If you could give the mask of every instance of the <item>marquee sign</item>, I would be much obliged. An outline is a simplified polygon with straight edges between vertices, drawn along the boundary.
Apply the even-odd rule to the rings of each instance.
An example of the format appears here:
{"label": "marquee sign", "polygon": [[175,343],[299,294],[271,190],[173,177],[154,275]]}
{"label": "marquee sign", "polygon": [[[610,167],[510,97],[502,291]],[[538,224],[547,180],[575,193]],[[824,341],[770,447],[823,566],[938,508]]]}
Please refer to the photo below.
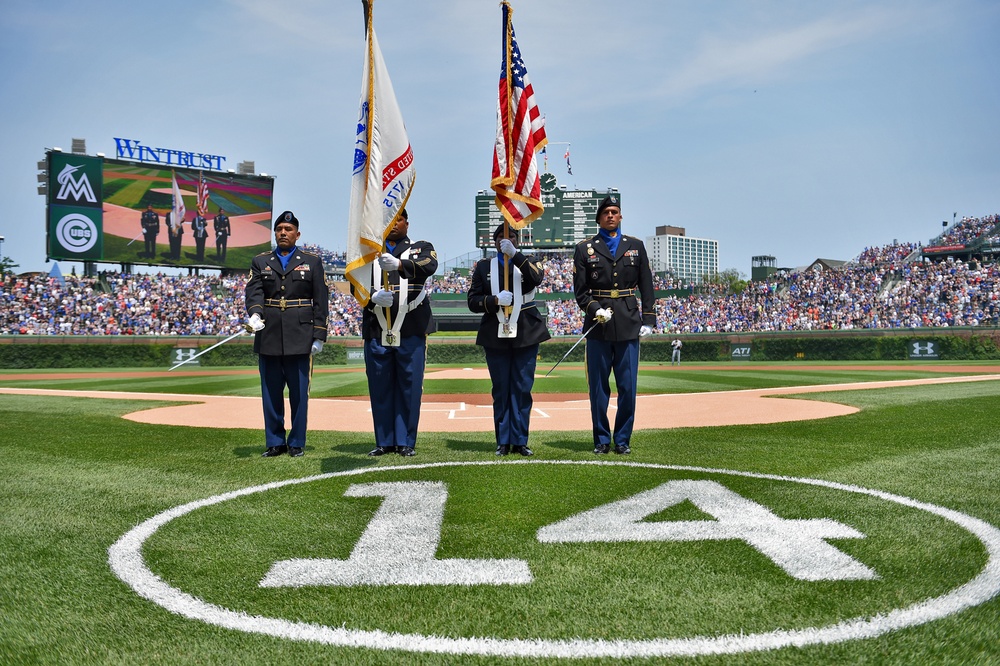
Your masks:
{"label": "marquee sign", "polygon": [[223,170],[222,163],[226,161],[226,157],[204,153],[146,146],[138,140],[115,137],[116,151],[116,156],[123,159],[169,166],[174,166],[201,169]]}

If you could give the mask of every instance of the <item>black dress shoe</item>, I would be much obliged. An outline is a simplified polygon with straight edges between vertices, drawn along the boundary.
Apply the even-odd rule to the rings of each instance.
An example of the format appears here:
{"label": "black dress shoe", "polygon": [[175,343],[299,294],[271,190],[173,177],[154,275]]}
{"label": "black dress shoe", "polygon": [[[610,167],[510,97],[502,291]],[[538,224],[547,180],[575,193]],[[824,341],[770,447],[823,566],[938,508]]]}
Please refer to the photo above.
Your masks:
{"label": "black dress shoe", "polygon": [[370,456],[381,456],[387,454],[396,453],[397,447],[395,446],[378,446],[367,454]]}
{"label": "black dress shoe", "polygon": [[399,446],[398,449],[398,455],[405,457],[412,457],[416,455],[413,447],[407,447]]}
{"label": "black dress shoe", "polygon": [[611,447],[607,444],[599,444],[594,447],[594,453],[599,455],[608,454]]}
{"label": "black dress shoe", "polygon": [[281,446],[268,447],[266,451],[262,455],[262,457],[270,458],[279,456],[283,454],[287,451],[287,445],[279,445]]}
{"label": "black dress shoe", "polygon": [[509,454],[510,450],[510,445],[498,445],[496,451],[495,456],[505,456]]}
{"label": "black dress shoe", "polygon": [[514,447],[514,451],[518,453],[523,456],[533,456],[533,451],[526,446],[518,446]]}
{"label": "black dress shoe", "polygon": [[616,445],[614,449],[614,453],[621,455],[626,454],[630,454],[632,449],[626,444],[624,445]]}
{"label": "black dress shoe", "polygon": [[300,447],[289,447],[289,457],[300,457],[304,455],[304,448]]}

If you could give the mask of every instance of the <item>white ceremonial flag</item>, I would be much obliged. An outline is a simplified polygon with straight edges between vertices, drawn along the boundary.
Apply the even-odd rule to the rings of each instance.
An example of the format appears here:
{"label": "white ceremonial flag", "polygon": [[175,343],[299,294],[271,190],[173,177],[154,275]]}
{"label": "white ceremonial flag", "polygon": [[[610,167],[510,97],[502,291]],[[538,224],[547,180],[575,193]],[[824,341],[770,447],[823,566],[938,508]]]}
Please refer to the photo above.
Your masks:
{"label": "white ceremonial flag", "polygon": [[172,172],[172,206],[171,225],[175,231],[183,224],[186,212],[182,194],[178,185],[175,172]]}
{"label": "white ceremonial flag", "polygon": [[415,178],[412,150],[374,30],[369,7],[367,19],[367,45],[356,142],[348,227],[346,276],[354,288],[355,297],[362,306],[368,305],[372,281],[372,263],[383,250],[385,238],[408,200]]}

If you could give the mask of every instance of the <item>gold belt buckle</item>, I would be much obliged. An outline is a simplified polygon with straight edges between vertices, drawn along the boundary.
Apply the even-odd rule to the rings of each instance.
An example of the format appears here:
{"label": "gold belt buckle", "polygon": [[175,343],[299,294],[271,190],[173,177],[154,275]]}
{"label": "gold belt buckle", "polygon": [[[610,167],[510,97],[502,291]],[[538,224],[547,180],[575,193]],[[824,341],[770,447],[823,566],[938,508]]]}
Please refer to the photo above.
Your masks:
{"label": "gold belt buckle", "polygon": [[282,297],[279,302],[279,306],[282,311],[286,311],[287,302],[286,298]]}
{"label": "gold belt buckle", "polygon": [[620,298],[619,297],[619,290],[617,289],[612,289],[610,292],[610,297],[614,299]]}

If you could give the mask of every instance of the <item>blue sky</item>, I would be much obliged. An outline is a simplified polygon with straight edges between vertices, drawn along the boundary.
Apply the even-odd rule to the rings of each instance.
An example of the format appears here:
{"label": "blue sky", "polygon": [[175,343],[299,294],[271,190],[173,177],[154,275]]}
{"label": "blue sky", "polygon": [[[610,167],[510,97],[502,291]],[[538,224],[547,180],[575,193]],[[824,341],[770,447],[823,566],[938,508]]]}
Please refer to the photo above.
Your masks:
{"label": "blue sky", "polygon": [[[867,245],[929,240],[954,216],[1000,213],[1000,3],[990,0],[753,1],[597,0],[513,0],[513,21],[551,142],[570,142],[574,175],[567,175],[560,145],[550,150],[549,168],[564,186],[621,189],[625,232],[645,238],[659,225],[685,226],[688,235],[719,240],[721,266],[749,275],[752,255],[773,254],[779,266],[801,266],[816,258],[851,259]],[[303,241],[344,250],[364,41],[361,3],[349,0],[177,0],[173,2],[5,0],[0,6],[0,94],[4,100],[0,170],[6,212],[0,224],[4,253],[26,270],[45,270],[44,199],[36,193],[36,162],[54,145],[68,151],[73,137],[86,138],[89,153],[114,154],[114,136],[137,139],[148,145],[224,155],[230,168],[245,159],[275,177],[275,212],[291,208],[302,222]],[[375,26],[415,153],[417,181],[409,205],[412,237],[433,241],[443,260],[473,251],[474,194],[489,187],[500,54],[500,8],[497,0],[375,0]]]}

